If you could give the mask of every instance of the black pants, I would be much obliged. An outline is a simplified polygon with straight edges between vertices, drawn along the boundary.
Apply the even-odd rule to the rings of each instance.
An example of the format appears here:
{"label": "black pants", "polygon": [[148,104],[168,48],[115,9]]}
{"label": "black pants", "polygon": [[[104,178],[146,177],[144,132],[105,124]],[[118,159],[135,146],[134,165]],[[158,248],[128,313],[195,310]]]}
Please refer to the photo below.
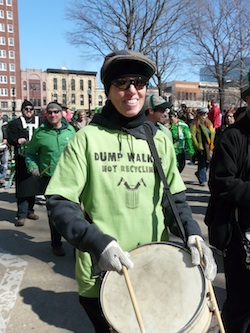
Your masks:
{"label": "black pants", "polygon": [[241,247],[238,232],[234,230],[233,236],[226,253],[226,257],[224,259],[225,274],[226,280],[227,297],[222,310],[222,318],[224,322],[226,333],[250,333],[250,272],[245,266],[243,259],[243,255],[244,253]]}
{"label": "black pants", "polygon": [[185,166],[186,162],[186,156],[185,152],[178,154],[177,157],[178,165],[178,169],[180,173],[182,172]]}
{"label": "black pants", "polygon": [[107,323],[104,317],[103,317],[100,305],[99,300],[98,298],[88,298],[80,296],[79,297],[79,301],[85,310],[95,329],[96,333],[110,333],[109,325]]}

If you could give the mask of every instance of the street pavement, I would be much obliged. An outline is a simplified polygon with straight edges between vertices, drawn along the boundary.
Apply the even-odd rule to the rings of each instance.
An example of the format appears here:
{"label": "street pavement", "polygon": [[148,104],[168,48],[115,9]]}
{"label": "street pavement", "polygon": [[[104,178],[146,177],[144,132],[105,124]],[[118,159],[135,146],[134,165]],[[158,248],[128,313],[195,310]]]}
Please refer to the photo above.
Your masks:
{"label": "street pavement", "polygon": [[[16,228],[14,224],[16,211],[16,204],[14,186],[7,190],[0,188],[0,307],[0,333],[43,333],[47,332],[54,333],[72,332],[77,333],[94,333],[94,330],[84,311],[78,302],[77,286],[74,276],[74,261],[73,248],[64,240],[64,247],[67,254],[63,257],[57,257],[52,253],[50,243],[50,235],[47,217],[44,196],[37,196],[35,211],[40,217],[38,221],[26,220],[25,226]],[[187,198],[195,218],[201,227],[205,239],[207,240],[207,229],[203,221],[209,196],[208,186],[200,187],[194,174],[198,166],[187,164],[182,174],[183,179],[187,187]],[[218,265],[218,273],[213,285],[220,310],[225,298],[225,284],[222,263],[222,257],[214,250],[215,257]],[[218,333],[218,325],[214,315],[208,332]]]}

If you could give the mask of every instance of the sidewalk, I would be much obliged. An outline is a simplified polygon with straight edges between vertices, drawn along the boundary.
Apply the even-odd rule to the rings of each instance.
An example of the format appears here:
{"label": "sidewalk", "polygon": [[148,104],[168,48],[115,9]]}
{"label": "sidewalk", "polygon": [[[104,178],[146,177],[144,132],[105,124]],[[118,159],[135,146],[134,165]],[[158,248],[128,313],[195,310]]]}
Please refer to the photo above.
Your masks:
{"label": "sidewalk", "polygon": [[[66,253],[66,257],[57,257],[53,255],[50,245],[50,236],[45,204],[43,196],[38,196],[35,207],[35,211],[40,217],[38,221],[26,220],[25,226],[17,228],[14,224],[16,209],[14,186],[7,190],[0,188],[0,200],[1,204],[0,219],[0,333],[42,333],[46,332],[55,333],[69,332],[80,333],[94,333],[92,326],[78,302],[77,287],[74,276],[74,263],[73,248],[64,240],[64,245]],[[199,187],[194,173],[197,167],[193,165],[187,165],[182,174],[187,187],[187,197],[193,212],[193,216],[201,226],[204,236],[207,237],[207,230],[203,221],[209,194],[208,187]],[[215,252],[216,259],[219,267],[218,274],[213,284],[220,309],[225,298],[225,285],[222,267],[222,258]],[[217,322],[213,318],[209,332],[218,332]]]}

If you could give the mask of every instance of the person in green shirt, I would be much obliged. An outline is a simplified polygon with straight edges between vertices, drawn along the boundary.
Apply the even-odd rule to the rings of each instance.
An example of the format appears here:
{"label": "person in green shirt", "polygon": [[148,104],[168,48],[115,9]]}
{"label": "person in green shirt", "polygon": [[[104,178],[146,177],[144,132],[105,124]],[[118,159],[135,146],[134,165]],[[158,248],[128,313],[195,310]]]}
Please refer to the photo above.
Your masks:
{"label": "person in green shirt", "polygon": [[194,155],[195,151],[193,146],[192,141],[191,133],[189,127],[183,120],[179,119],[177,110],[171,110],[169,114],[170,121],[169,126],[173,140],[174,147],[177,159],[179,172],[182,172],[186,164],[186,149],[191,158]]}
{"label": "person in green shirt", "polygon": [[167,127],[163,125],[165,124],[164,123],[170,108],[172,105],[171,103],[166,101],[165,99],[160,96],[154,95],[148,95],[145,100],[145,104],[144,104],[146,115],[146,120],[151,122],[155,124],[155,126],[166,134],[171,141],[172,141],[172,137],[171,133]]}
{"label": "person in green shirt", "polygon": [[[101,79],[104,85],[107,101],[100,114],[96,114],[89,125],[78,131],[72,141],[70,141],[60,158],[45,194],[50,197],[47,201],[47,207],[51,218],[60,233],[76,248],[76,276],[80,301],[98,333],[110,332],[109,327],[104,318],[99,304],[100,274],[104,271],[115,271],[121,273],[123,265],[133,270],[133,263],[126,252],[142,244],[168,240],[168,232],[165,227],[162,207],[163,185],[155,172],[153,160],[149,148],[144,129],[145,113],[144,103],[148,84],[156,69],[154,63],[143,54],[129,50],[120,50],[106,55],[101,71]],[[193,264],[198,265],[200,261],[195,241],[197,237],[201,240],[206,264],[205,273],[210,280],[216,276],[216,266],[211,250],[203,240],[199,226],[193,218],[185,196],[185,186],[176,165],[175,151],[171,142],[163,132],[157,129],[155,125],[148,122],[154,136],[154,140],[161,159],[163,168],[186,234],[187,244],[191,251]]]}
{"label": "person in green shirt", "polygon": [[[39,184],[39,194],[44,194],[46,187],[50,180],[60,156],[65,147],[75,134],[75,130],[63,116],[62,113],[62,109],[61,105],[55,102],[51,102],[47,105],[46,112],[46,120],[35,130],[31,140],[27,146],[25,154],[25,161],[27,169],[33,176],[37,177],[37,184]],[[60,233],[57,230],[49,218],[49,223],[51,235],[51,244],[53,253],[58,256],[62,256],[65,255]]]}

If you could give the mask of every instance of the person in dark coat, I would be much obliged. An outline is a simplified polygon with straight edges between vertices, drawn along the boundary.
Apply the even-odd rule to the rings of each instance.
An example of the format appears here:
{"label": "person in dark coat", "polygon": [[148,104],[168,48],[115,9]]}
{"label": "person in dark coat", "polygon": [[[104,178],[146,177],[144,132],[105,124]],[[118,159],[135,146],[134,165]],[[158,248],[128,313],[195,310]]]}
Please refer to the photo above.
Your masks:
{"label": "person in dark coat", "polygon": [[36,221],[39,217],[34,213],[35,196],[35,192],[34,179],[27,171],[25,163],[25,149],[26,145],[31,139],[34,129],[38,128],[39,124],[39,117],[34,116],[34,109],[32,104],[29,100],[25,100],[22,104],[21,109],[22,115],[19,117],[13,120],[8,124],[7,133],[7,137],[8,143],[14,147],[15,162],[16,174],[16,182],[17,214],[15,224],[16,227],[25,225],[25,219],[28,218]]}
{"label": "person in dark coat", "polygon": [[227,128],[224,131],[216,145],[210,166],[209,187],[211,193],[210,204],[208,207],[205,221],[208,226],[210,243],[223,252],[227,297],[222,310],[222,318],[225,325],[225,329],[227,333],[250,333],[250,262],[249,258],[250,254],[250,151],[250,87],[242,93],[242,99],[246,101],[247,105],[246,113],[244,117]]}

